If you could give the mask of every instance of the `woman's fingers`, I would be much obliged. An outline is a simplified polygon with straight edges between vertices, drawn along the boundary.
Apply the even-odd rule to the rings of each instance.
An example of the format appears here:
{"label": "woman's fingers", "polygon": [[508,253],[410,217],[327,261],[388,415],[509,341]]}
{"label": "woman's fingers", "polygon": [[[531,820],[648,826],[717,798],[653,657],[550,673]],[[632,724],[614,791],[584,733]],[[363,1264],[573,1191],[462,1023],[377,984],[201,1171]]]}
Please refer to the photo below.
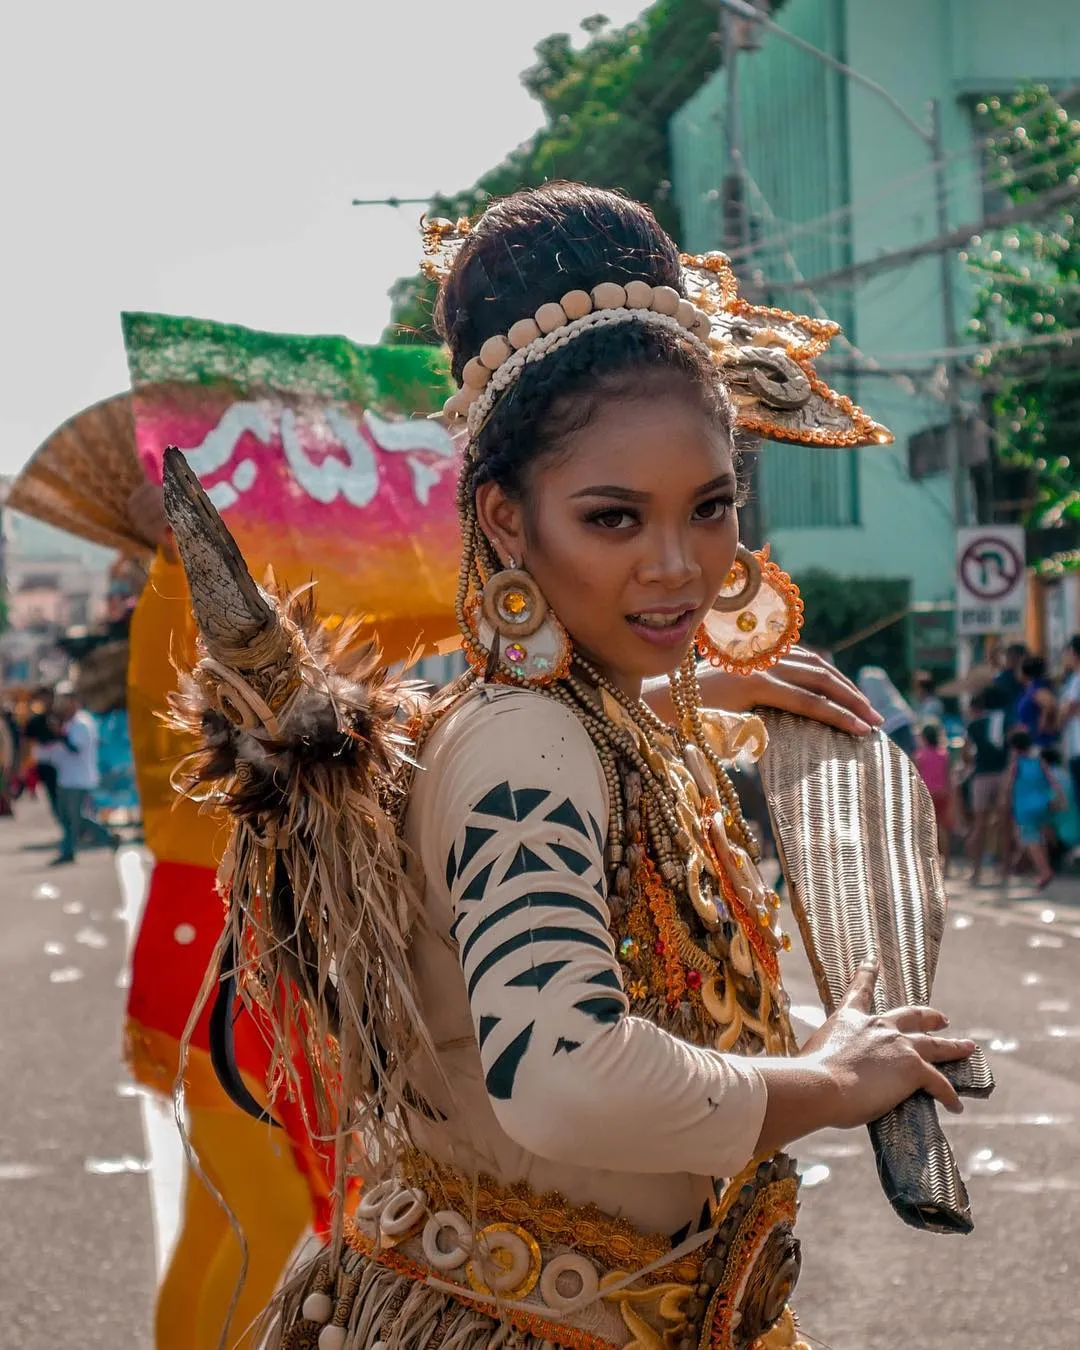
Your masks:
{"label": "woman's fingers", "polygon": [[871,728],[880,724],[881,719],[861,693],[835,669],[811,654],[793,652],[775,666],[767,678],[775,697],[769,700],[770,704],[855,734],[867,734]]}
{"label": "woman's fingers", "polygon": [[920,1085],[926,1092],[937,1100],[949,1111],[955,1114],[963,1113],[963,1106],[955,1089],[945,1076],[929,1062],[924,1061],[924,1079]]}
{"label": "woman's fingers", "polygon": [[898,1030],[906,1034],[936,1032],[949,1025],[948,1018],[936,1009],[920,1005],[911,1005],[890,1010],[884,1017]]}
{"label": "woman's fingers", "polygon": [[817,721],[855,735],[867,735],[872,727],[860,716],[841,703],[791,678],[792,666],[784,671],[776,670],[762,681],[764,697],[758,697],[758,703]]}
{"label": "woman's fingers", "polygon": [[846,676],[820,658],[794,652],[791,656],[793,672],[799,666],[801,676],[815,691],[823,693],[872,724],[877,725],[883,720],[863,693]]}
{"label": "woman's fingers", "polygon": [[908,1037],[920,1055],[926,1062],[936,1064],[952,1062],[969,1058],[975,1049],[975,1042],[965,1038],[951,1038],[929,1035],[916,1034]]}
{"label": "woman's fingers", "polygon": [[850,984],[842,1006],[866,1013],[871,1009],[874,988],[878,977],[879,965],[875,959],[868,959],[860,964]]}

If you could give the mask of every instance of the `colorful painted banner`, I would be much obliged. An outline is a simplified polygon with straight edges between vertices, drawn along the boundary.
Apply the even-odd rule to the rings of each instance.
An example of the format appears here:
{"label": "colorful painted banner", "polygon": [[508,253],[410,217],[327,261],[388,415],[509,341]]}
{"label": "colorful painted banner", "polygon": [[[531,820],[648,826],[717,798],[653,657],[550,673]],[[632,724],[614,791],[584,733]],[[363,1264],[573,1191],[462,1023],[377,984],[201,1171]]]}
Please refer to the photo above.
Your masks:
{"label": "colorful painted banner", "polygon": [[279,581],[295,586],[318,580],[320,611],[332,615],[356,610],[371,615],[388,657],[403,655],[418,638],[427,647],[452,635],[459,538],[454,500],[459,451],[442,423],[426,420],[452,389],[441,350],[424,347],[359,347],[342,338],[275,335],[205,321],[150,314],[126,314],[123,326],[133,390],[132,404],[138,450],[150,476],[160,482],[163,448],[174,443],[184,450],[257,577],[272,563]]}

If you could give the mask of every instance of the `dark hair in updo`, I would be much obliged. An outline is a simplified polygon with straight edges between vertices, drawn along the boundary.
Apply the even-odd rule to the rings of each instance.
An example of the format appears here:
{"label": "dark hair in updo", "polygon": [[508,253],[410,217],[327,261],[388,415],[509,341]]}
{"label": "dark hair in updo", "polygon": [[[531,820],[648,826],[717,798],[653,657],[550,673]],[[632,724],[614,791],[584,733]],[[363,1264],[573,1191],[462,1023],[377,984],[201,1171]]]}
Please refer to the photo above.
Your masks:
{"label": "dark hair in updo", "polygon": [[[439,298],[435,323],[451,350],[453,375],[460,381],[463,368],[490,336],[505,334],[515,322],[573,290],[589,291],[603,280],[625,284],[633,279],[683,292],[678,250],[648,208],[616,192],[568,182],[557,182],[517,193],[489,207],[459,252]],[[522,494],[526,466],[555,449],[564,437],[585,427],[604,398],[651,395],[680,378],[697,395],[704,410],[731,434],[734,422],[731,402],[709,357],[691,343],[666,328],[629,322],[589,330],[521,372],[519,379],[500,397],[478,438],[469,488],[492,479],[514,496]]]}

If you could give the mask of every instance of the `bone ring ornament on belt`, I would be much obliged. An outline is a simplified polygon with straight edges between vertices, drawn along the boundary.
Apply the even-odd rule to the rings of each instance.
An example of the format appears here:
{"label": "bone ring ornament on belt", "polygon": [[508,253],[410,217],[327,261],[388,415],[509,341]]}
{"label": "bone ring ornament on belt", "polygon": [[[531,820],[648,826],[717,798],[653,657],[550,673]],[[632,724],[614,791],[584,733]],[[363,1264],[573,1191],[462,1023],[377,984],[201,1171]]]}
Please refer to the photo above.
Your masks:
{"label": "bone ring ornament on belt", "polygon": [[[423,1229],[422,1242],[425,1257],[433,1269],[446,1272],[458,1269],[468,1260],[473,1244],[473,1231],[471,1225],[457,1212],[450,1210],[441,1210],[432,1215]],[[456,1240],[454,1246],[444,1250],[438,1241],[443,1232],[451,1232]]]}
{"label": "bone ring ornament on belt", "polygon": [[379,1217],[380,1230],[388,1237],[400,1237],[414,1227],[426,1211],[426,1203],[423,1193],[414,1189],[402,1189],[385,1204]]}
{"label": "bone ring ornament on belt", "polygon": [[379,1183],[363,1194],[357,1205],[356,1212],[358,1217],[369,1219],[377,1219],[389,1202],[401,1189],[400,1183],[396,1179],[391,1178]]}

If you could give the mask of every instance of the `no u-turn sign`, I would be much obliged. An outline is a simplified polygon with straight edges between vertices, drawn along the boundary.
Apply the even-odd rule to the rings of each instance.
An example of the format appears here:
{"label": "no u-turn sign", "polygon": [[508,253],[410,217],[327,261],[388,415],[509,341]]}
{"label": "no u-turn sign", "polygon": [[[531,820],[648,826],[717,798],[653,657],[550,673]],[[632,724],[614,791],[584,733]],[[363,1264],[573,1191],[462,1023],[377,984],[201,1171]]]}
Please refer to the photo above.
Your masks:
{"label": "no u-turn sign", "polygon": [[1025,540],[1023,528],[1019,526],[984,526],[957,530],[957,591],[956,630],[958,635],[994,633],[1005,634],[1022,630],[1024,625],[1026,588]]}

